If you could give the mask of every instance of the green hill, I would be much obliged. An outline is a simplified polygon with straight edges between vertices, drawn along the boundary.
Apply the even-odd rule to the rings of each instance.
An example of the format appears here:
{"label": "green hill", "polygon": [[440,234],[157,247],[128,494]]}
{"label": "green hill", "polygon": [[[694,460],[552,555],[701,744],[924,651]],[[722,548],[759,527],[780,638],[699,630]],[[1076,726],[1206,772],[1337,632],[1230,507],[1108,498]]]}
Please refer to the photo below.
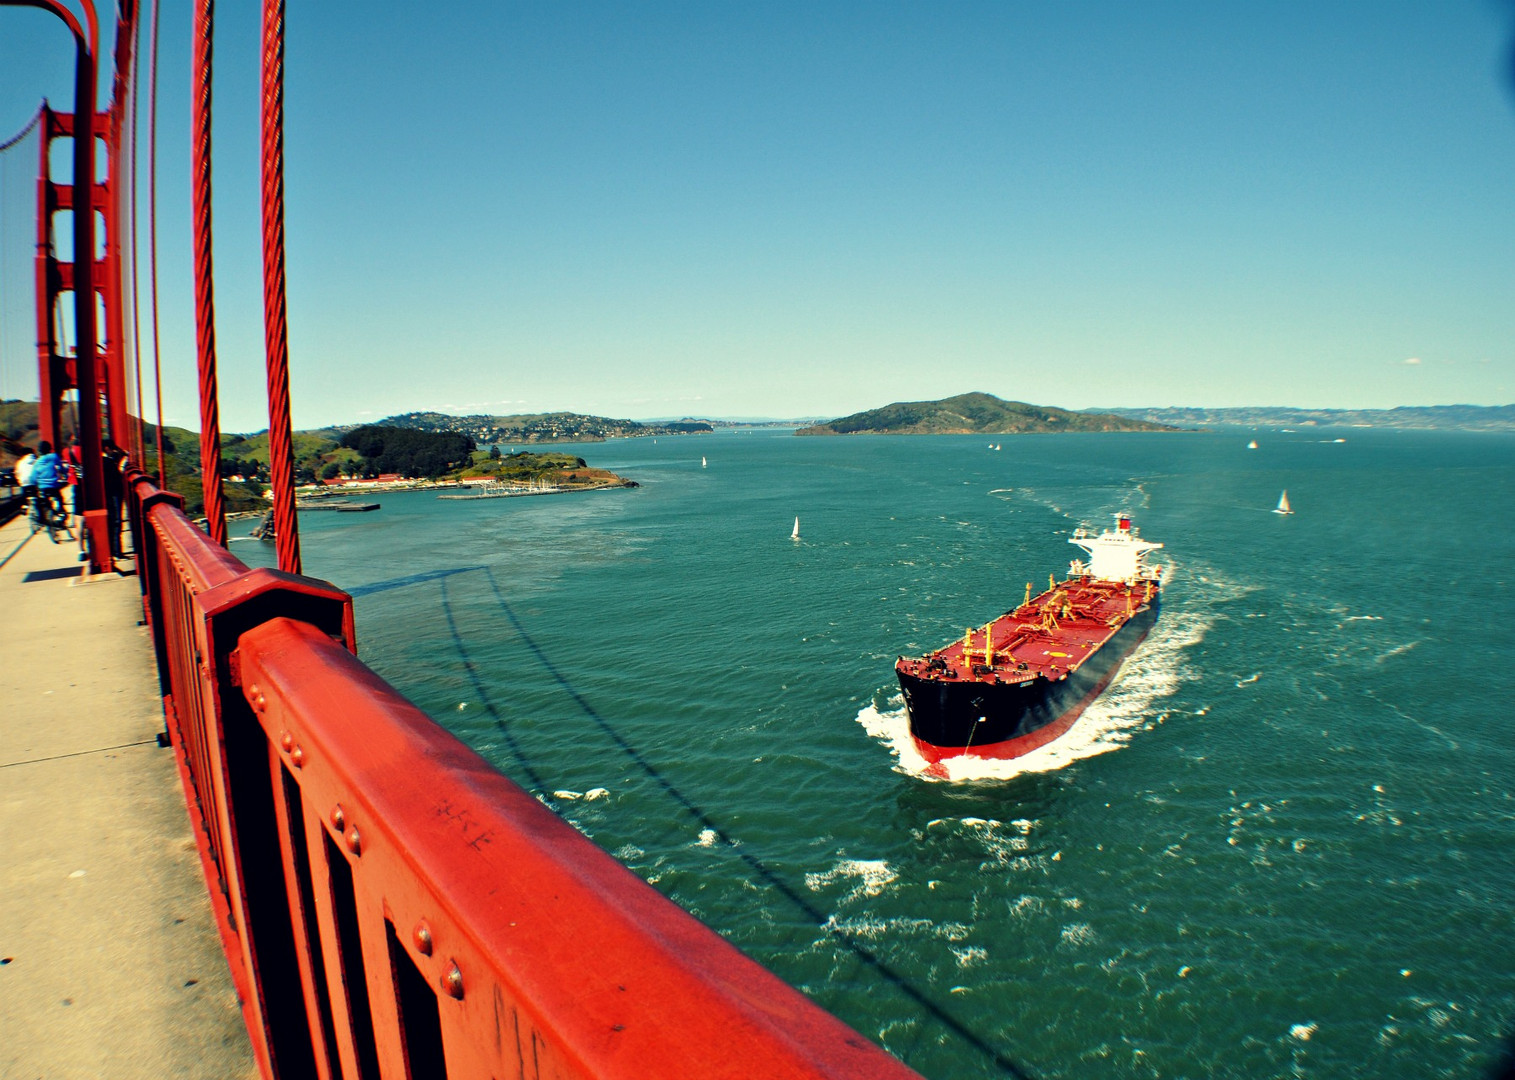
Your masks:
{"label": "green hill", "polygon": [[1175,431],[1176,427],[1107,414],[1085,413],[1018,402],[1008,402],[986,393],[974,392],[934,401],[899,402],[797,430],[798,435],[874,434],[1010,434],[1056,432]]}

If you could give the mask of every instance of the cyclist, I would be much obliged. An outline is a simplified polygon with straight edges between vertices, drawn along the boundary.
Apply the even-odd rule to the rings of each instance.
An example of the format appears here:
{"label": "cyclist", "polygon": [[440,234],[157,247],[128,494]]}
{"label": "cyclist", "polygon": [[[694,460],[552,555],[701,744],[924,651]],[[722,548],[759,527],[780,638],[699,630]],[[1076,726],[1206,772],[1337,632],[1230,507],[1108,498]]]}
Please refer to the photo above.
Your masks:
{"label": "cyclist", "polygon": [[[67,536],[67,511],[60,491],[66,479],[66,470],[59,456],[53,452],[51,443],[45,440],[39,443],[37,460],[33,466],[30,480],[36,489],[35,502],[35,515],[39,521],[48,522],[49,536],[55,542],[54,528],[61,527]],[[49,522],[57,522],[56,527]]]}

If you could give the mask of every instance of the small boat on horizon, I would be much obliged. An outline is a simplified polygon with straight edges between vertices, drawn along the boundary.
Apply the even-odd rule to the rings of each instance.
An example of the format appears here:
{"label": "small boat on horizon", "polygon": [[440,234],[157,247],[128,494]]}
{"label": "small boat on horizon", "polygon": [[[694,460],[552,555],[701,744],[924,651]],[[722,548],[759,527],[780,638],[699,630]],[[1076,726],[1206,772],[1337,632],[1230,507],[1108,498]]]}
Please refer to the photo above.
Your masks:
{"label": "small boat on horizon", "polygon": [[1251,440],[1247,445],[1247,449],[1253,450],[1258,449],[1258,444],[1256,440]]}
{"label": "small boat on horizon", "polygon": [[702,456],[701,466],[703,468],[707,467],[707,460],[705,456]]}
{"label": "small boat on horizon", "polygon": [[801,539],[799,525],[799,519],[797,515],[794,520],[793,530],[790,535],[791,540],[798,541]]}
{"label": "small boat on horizon", "polygon": [[1278,504],[1271,512],[1282,515],[1289,515],[1293,513],[1288,500],[1287,492],[1285,489],[1281,494]]}

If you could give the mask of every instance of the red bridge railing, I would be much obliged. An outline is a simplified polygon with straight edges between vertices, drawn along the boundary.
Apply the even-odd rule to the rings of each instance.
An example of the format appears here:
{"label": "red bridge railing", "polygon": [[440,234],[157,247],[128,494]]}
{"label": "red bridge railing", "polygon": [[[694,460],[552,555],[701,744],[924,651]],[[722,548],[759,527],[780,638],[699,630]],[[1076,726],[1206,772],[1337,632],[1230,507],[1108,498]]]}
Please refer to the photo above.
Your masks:
{"label": "red bridge railing", "polygon": [[646,1078],[650,1077],[905,1078],[917,1075],[772,975],[643,882],[427,717],[355,657],[351,599],[326,583],[274,570],[248,568],[184,517],[179,500],[134,469],[128,472],[129,499],[149,620],[157,647],[168,725],[221,934],[261,1071],[268,1078]]}

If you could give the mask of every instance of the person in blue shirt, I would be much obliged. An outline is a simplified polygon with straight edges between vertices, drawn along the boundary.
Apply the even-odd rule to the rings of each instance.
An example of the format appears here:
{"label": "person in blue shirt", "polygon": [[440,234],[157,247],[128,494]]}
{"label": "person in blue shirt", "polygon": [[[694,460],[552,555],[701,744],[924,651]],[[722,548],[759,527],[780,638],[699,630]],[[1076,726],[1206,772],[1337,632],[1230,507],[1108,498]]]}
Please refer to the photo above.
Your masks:
{"label": "person in blue shirt", "polygon": [[61,493],[61,489],[66,481],[66,471],[60,458],[53,450],[50,442],[44,440],[39,443],[37,458],[32,470],[31,483],[36,489],[36,498],[40,504],[43,500],[51,502],[56,509],[59,520],[67,521],[67,513]]}

